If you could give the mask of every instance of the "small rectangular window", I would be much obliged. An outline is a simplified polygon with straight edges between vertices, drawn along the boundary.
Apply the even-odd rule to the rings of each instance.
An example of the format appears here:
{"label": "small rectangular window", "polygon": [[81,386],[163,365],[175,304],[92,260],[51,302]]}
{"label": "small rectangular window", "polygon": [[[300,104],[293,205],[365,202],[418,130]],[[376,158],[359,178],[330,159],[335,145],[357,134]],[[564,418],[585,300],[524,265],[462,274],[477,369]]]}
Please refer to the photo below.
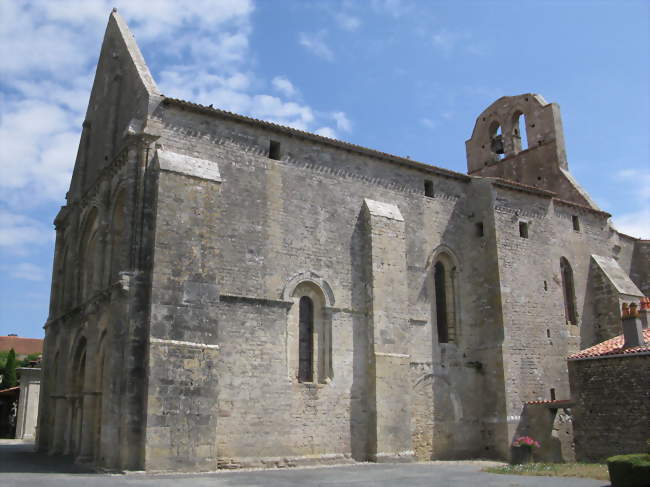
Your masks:
{"label": "small rectangular window", "polygon": [[479,237],[483,237],[484,235],[484,229],[483,222],[478,222],[475,224],[475,228],[476,236]]}
{"label": "small rectangular window", "polygon": [[551,387],[550,392],[551,399],[552,401],[556,400],[556,396],[555,389]]}
{"label": "small rectangular window", "polygon": [[434,191],[433,182],[428,180],[427,179],[424,183],[424,192],[425,196],[430,197],[434,197]]}
{"label": "small rectangular window", "polygon": [[573,229],[576,231],[580,231],[580,224],[579,219],[577,215],[572,215],[572,219]]}
{"label": "small rectangular window", "polygon": [[524,238],[528,238],[528,223],[526,222],[519,222],[519,231],[520,237]]}
{"label": "small rectangular window", "polygon": [[270,159],[279,160],[281,159],[280,142],[274,140],[270,140],[269,151],[269,156],[268,156]]}

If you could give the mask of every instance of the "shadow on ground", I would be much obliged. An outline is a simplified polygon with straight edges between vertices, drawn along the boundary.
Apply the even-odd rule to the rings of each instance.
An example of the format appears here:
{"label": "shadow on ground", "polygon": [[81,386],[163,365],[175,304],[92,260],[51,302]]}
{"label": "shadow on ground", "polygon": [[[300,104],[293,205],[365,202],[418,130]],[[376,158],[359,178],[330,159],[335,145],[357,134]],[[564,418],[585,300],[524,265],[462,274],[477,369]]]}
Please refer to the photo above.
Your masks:
{"label": "shadow on ground", "polygon": [[32,443],[0,440],[0,474],[5,473],[50,473],[83,474],[94,473],[94,470],[86,466],[75,464],[72,457],[68,456],[52,456],[34,451],[36,446]]}

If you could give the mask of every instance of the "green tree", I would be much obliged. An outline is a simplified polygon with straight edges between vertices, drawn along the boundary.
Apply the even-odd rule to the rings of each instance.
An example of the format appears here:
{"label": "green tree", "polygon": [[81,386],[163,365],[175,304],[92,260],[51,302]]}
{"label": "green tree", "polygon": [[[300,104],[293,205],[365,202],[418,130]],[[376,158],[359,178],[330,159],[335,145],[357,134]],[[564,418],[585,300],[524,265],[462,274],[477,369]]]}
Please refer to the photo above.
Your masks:
{"label": "green tree", "polygon": [[26,357],[19,361],[18,360],[17,366],[20,367],[25,367],[29,365],[31,361],[36,361],[41,357],[41,353],[31,353],[33,354],[28,354]]}
{"label": "green tree", "polygon": [[17,385],[16,368],[16,358],[14,349],[12,348],[9,352],[6,362],[2,379],[2,383],[0,385],[0,389],[6,389]]}

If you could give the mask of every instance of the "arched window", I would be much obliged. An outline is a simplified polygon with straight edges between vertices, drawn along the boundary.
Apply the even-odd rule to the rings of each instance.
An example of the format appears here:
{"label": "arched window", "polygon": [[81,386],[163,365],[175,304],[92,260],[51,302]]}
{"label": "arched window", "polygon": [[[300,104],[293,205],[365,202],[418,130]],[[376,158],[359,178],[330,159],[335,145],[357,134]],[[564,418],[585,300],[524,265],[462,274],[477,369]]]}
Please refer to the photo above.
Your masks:
{"label": "arched window", "polygon": [[457,322],[455,280],[456,266],[451,258],[448,254],[443,252],[437,256],[433,269],[434,297],[433,307],[439,343],[444,343],[455,342],[457,337]]}
{"label": "arched window", "polygon": [[116,282],[119,271],[128,270],[128,242],[126,236],[126,191],[121,191],[117,198],[112,215],[111,226],[111,251],[110,274],[110,283]]}
{"label": "arched window", "polygon": [[99,341],[98,353],[96,363],[96,391],[98,395],[96,404],[95,417],[95,458],[102,461],[101,445],[103,406],[106,399],[105,382],[106,371],[105,371],[107,359],[106,354],[106,338],[107,332],[105,329],[101,334]]}
{"label": "arched window", "polygon": [[448,343],[448,325],[447,302],[446,290],[445,288],[446,274],[444,266],[441,262],[437,262],[434,268],[436,321],[438,333],[438,339],[440,343]]}
{"label": "arched window", "polygon": [[523,113],[518,111],[514,113],[512,122],[513,132],[512,136],[514,153],[516,154],[523,150],[527,150],[528,146],[526,126],[526,118]]}
{"label": "arched window", "polygon": [[562,257],[560,261],[560,267],[561,271],[564,301],[565,311],[565,316],[567,324],[577,325],[577,319],[576,304],[573,274],[571,266],[566,258]]}
{"label": "arched window", "polygon": [[332,358],[332,342],[331,319],[325,308],[327,301],[324,293],[320,286],[314,282],[308,281],[301,281],[288,295],[294,304],[289,310],[288,319],[288,336],[287,349],[289,372],[291,378],[299,382],[312,383],[312,382],[327,383],[333,377]]}
{"label": "arched window", "polygon": [[83,336],[79,341],[73,358],[73,362],[69,377],[70,391],[71,423],[68,432],[68,443],[71,452],[75,456],[79,453],[80,449],[83,424],[83,407],[84,387],[86,367],[86,340]]}
{"label": "arched window", "polygon": [[314,308],[312,300],[306,296],[301,296],[299,303],[299,372],[298,376],[300,382],[313,382],[313,369],[314,319]]}
{"label": "arched window", "polygon": [[68,269],[68,248],[67,245],[64,249],[58,274],[58,298],[56,314],[58,315],[67,310],[69,299],[70,290],[67,282],[69,270]]}
{"label": "arched window", "polygon": [[81,268],[80,285],[80,290],[79,294],[82,302],[92,296],[96,284],[97,254],[98,235],[97,228],[97,210],[93,209],[87,218],[82,239],[82,245],[80,255]]}
{"label": "arched window", "polygon": [[505,149],[502,131],[500,123],[494,120],[490,126],[490,146],[491,150],[495,155],[497,159],[503,159],[505,156]]}

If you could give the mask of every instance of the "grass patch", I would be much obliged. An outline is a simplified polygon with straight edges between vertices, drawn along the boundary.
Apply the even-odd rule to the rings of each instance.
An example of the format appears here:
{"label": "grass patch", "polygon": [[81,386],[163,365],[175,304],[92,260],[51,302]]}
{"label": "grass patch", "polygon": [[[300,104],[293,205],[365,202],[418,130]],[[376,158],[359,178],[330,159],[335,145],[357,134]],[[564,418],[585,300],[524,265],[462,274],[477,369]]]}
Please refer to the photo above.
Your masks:
{"label": "grass patch", "polygon": [[573,477],[592,478],[600,480],[609,480],[607,465],[603,464],[575,463],[528,463],[530,464],[510,465],[483,468],[483,471],[491,473],[502,474],[540,476],[567,477]]}

